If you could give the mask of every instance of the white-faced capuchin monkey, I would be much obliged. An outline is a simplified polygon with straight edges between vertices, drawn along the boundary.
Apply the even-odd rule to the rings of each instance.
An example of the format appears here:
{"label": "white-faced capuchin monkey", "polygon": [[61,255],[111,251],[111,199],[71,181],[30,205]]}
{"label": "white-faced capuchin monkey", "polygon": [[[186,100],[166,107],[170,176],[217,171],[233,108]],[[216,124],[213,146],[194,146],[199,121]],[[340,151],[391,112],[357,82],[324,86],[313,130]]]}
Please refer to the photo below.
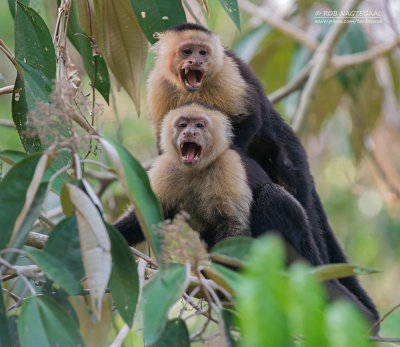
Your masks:
{"label": "white-faced capuchin monkey", "polygon": [[[190,214],[189,224],[196,230],[210,247],[222,239],[235,236],[249,236],[256,237],[268,231],[274,231],[280,233],[296,258],[300,257],[305,259],[315,266],[325,264],[313,237],[305,210],[297,200],[283,188],[272,181],[259,164],[232,145],[232,132],[229,118],[210,106],[197,102],[189,102],[169,112],[163,119],[160,134],[160,143],[163,153],[155,161],[149,173],[152,188],[162,204],[165,216],[171,219],[182,209]],[[133,210],[119,218],[115,225],[130,245],[144,241],[144,236]],[[375,318],[358,297],[337,281],[329,281],[328,288],[333,296],[345,296],[355,302],[372,323]]]}
{"label": "white-faced capuchin monkey", "polygon": [[[164,117],[170,110],[190,101],[199,100],[215,108],[229,117],[233,125],[233,144],[259,164],[273,182],[282,187],[294,197],[304,208],[311,228],[312,237],[325,264],[346,262],[347,260],[331,229],[319,197],[316,191],[309,167],[305,150],[295,133],[274,108],[266,96],[263,87],[249,66],[241,60],[232,52],[223,47],[218,35],[199,25],[186,23],[176,26],[160,34],[159,40],[154,46],[156,57],[155,64],[148,80],[148,104],[154,131],[159,143],[161,123]],[[360,285],[355,276],[339,279],[371,312],[374,317],[378,319],[378,313],[374,305]]]}

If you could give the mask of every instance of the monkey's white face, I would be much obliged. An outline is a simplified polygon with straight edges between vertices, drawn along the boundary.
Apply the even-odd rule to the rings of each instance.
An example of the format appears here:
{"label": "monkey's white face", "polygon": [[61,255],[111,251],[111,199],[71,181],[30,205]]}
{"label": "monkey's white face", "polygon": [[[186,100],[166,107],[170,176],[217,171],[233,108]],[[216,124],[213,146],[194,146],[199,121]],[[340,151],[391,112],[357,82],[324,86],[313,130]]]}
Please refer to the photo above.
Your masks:
{"label": "monkey's white face", "polygon": [[173,136],[172,140],[182,163],[186,166],[191,167],[195,166],[201,162],[204,156],[207,156],[209,149],[209,144],[212,143],[212,137],[209,129],[210,123],[208,117],[197,115],[188,115],[184,114],[179,116],[174,120],[173,127]]}

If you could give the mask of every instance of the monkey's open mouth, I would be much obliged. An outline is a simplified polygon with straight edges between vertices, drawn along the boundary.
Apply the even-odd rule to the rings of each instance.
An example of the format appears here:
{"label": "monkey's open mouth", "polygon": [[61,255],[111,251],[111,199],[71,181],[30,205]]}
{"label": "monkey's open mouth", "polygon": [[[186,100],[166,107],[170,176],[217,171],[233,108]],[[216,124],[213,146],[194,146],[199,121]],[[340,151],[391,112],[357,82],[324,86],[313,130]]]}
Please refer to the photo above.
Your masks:
{"label": "monkey's open mouth", "polygon": [[182,162],[186,165],[192,165],[199,161],[200,158],[202,153],[202,147],[199,145],[193,142],[185,142],[180,145],[180,154]]}
{"label": "monkey's open mouth", "polygon": [[202,81],[204,73],[202,71],[187,67],[186,68],[182,68],[180,71],[180,77],[184,85],[187,90],[197,90],[200,88]]}

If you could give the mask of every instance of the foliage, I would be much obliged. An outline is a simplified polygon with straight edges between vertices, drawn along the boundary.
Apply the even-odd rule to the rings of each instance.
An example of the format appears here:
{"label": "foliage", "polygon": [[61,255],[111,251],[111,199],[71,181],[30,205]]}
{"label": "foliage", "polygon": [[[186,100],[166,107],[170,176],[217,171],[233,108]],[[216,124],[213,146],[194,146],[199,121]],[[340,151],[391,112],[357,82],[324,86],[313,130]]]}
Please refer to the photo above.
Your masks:
{"label": "foliage", "polygon": [[[96,124],[102,109],[96,96],[101,95],[107,104],[115,103],[113,89],[123,87],[139,113],[141,106],[140,90],[148,61],[148,46],[157,40],[157,33],[199,14],[211,13],[210,22],[216,21],[224,12],[231,20],[231,25],[245,31],[235,50],[250,63],[270,91],[297,77],[312,54],[309,49],[283,37],[281,32],[266,25],[250,28],[248,21],[240,20],[237,0],[221,0],[219,5],[197,0],[204,11],[192,11],[196,2],[171,0],[60,0],[58,12],[44,12],[45,2],[8,0],[14,24],[14,55],[1,40],[0,47],[15,67],[16,75],[11,101],[13,132],[19,139],[25,152],[15,151],[16,145],[0,152],[0,271],[2,276],[0,306],[0,346],[90,346],[87,322],[94,321],[102,328],[107,343],[119,338],[111,326],[117,327],[125,341],[138,341],[147,346],[188,346],[195,343],[252,346],[368,346],[365,321],[349,303],[328,303],[319,281],[350,275],[374,273],[372,268],[346,264],[336,264],[313,269],[303,264],[284,267],[285,257],[281,242],[272,236],[256,240],[241,238],[224,240],[207,253],[197,233],[186,224],[184,215],[163,223],[162,209],[152,190],[145,170],[127,148],[135,147],[102,134]],[[361,121],[362,127],[353,126],[348,132],[355,159],[360,160],[364,147],[364,136],[377,122],[383,98],[381,88],[372,92],[377,83],[371,63],[336,71],[322,83],[310,110],[306,128],[315,133],[321,130],[326,119],[345,101],[354,107],[354,125]],[[151,251],[152,258],[129,246],[117,231],[109,224],[111,213],[100,198],[113,181],[118,181],[133,205]],[[365,32],[355,24],[341,39],[336,49],[337,56],[367,50]],[[293,118],[301,93],[294,91],[278,108],[285,109],[287,118]],[[81,58],[86,75],[77,65],[74,55]],[[321,40],[329,29],[326,25],[321,25]],[[89,90],[83,86],[85,79],[90,80]],[[75,47],[76,53],[71,53],[68,41]],[[221,13],[213,14],[217,5]],[[390,69],[397,70],[393,61]],[[54,35],[50,31],[55,22]]]}

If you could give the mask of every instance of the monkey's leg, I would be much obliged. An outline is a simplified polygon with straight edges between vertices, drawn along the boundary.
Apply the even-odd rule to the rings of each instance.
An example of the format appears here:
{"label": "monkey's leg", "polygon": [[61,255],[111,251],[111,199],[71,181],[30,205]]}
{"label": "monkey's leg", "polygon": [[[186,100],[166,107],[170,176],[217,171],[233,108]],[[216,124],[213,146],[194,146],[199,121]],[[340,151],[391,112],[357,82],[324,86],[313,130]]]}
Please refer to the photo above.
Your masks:
{"label": "monkey's leg", "polygon": [[254,193],[251,214],[251,234],[256,237],[265,232],[273,230],[281,234],[285,240],[289,244],[303,257],[313,265],[319,265],[323,264],[320,254],[313,237],[311,231],[306,214],[299,202],[283,188],[276,184],[271,183],[264,185],[261,189],[257,189]]}

